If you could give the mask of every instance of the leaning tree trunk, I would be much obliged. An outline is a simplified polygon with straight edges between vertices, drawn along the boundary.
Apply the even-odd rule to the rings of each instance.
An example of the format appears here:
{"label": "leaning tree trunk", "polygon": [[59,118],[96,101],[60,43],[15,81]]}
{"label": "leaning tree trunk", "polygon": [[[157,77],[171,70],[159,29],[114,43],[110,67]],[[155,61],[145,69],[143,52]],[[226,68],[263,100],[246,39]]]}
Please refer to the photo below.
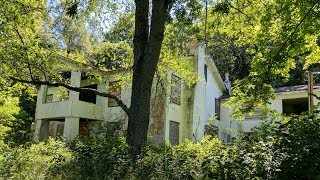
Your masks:
{"label": "leaning tree trunk", "polygon": [[149,32],[148,16],[149,12],[149,0],[136,0],[135,24],[134,45],[134,59],[133,74],[132,89],[131,104],[128,117],[128,132],[127,143],[131,146],[133,155],[138,155],[144,143],[146,142],[150,117],[150,104],[151,92],[153,80],[159,59],[161,47],[163,39],[165,26],[165,21],[168,14],[169,4],[169,0],[153,0],[152,5],[152,13],[150,29],[150,35]]}

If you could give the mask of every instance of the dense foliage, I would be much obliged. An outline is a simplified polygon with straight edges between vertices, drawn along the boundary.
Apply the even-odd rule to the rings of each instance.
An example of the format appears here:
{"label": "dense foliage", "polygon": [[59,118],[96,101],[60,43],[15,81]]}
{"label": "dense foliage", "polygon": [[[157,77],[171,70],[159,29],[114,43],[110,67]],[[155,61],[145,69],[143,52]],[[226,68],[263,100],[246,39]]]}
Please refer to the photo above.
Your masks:
{"label": "dense foliage", "polygon": [[24,143],[29,141],[31,137],[31,126],[34,121],[35,111],[35,97],[33,88],[21,87],[21,90],[15,90],[15,88],[6,88],[6,90],[0,91],[0,146],[1,144],[0,150],[7,145],[12,146],[17,146]]}
{"label": "dense foliage", "polygon": [[[240,114],[245,111],[253,113],[255,108],[267,109],[267,105],[274,96],[274,87],[280,86],[306,84],[304,73],[305,70],[318,71],[318,62],[319,43],[318,43],[319,5],[319,1],[309,1],[299,0],[289,1],[247,0],[238,0],[236,1],[224,0],[222,1],[215,1],[208,9],[208,16],[202,18],[207,20],[207,42],[212,56],[216,58],[217,65],[223,73],[228,71],[233,81],[234,88],[231,94],[231,102],[233,107],[237,107],[233,114]],[[206,23],[202,23],[202,28]]]}
{"label": "dense foliage", "polygon": [[68,143],[57,140],[50,139],[45,143],[26,145],[4,151],[0,157],[0,173],[3,178],[46,179],[117,179],[121,178],[132,179],[316,179],[320,177],[319,135],[320,118],[317,113],[315,116],[304,115],[291,117],[287,122],[276,122],[265,124],[258,128],[250,135],[245,135],[232,146],[223,145],[217,138],[208,136],[196,143],[186,141],[177,146],[172,146],[167,143],[156,145],[149,143],[135,160],[130,154],[128,146],[123,137],[110,137],[83,139],[78,139],[73,142]]}

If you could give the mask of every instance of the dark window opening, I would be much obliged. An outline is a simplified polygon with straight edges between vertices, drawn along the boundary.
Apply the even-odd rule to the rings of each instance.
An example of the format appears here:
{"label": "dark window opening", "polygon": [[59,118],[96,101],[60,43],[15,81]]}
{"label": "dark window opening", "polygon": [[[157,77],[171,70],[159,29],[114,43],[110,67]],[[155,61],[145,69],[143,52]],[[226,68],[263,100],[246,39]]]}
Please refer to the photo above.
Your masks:
{"label": "dark window opening", "polygon": [[169,140],[172,145],[178,145],[179,143],[179,124],[178,122],[170,121],[169,137]]}
{"label": "dark window opening", "polygon": [[[91,103],[96,104],[96,95],[91,93],[85,92],[80,92],[79,95],[79,100],[82,101]],[[88,88],[97,90],[97,84],[93,84],[95,85],[91,85],[82,87],[83,88]]]}
{"label": "dark window opening", "polygon": [[204,70],[205,80],[207,83],[207,71],[208,67],[205,63],[204,66]]}
{"label": "dark window opening", "polygon": [[[121,98],[121,85],[120,81],[112,81],[114,82],[109,82],[109,93],[112,95],[114,95],[120,98]],[[108,107],[114,107],[118,106],[118,105],[117,101],[111,98],[108,98]]]}
{"label": "dark window opening", "polygon": [[61,72],[61,76],[65,79],[70,79],[71,77],[71,72],[70,71],[66,71],[62,73]]}
{"label": "dark window opening", "polygon": [[220,103],[219,99],[215,98],[215,116],[217,120],[220,120]]}
{"label": "dark window opening", "polygon": [[297,98],[295,99],[284,99],[282,100],[283,114],[289,115],[292,114],[299,115],[303,112],[309,111],[308,110],[308,98]]}
{"label": "dark window opening", "polygon": [[171,94],[170,101],[173,103],[180,105],[181,101],[181,80],[178,76],[172,75],[171,78],[171,85],[172,83],[171,90]]}
{"label": "dark window opening", "polygon": [[90,134],[90,128],[89,130],[90,123],[88,119],[86,119],[80,118],[79,125],[79,136],[88,137]]}

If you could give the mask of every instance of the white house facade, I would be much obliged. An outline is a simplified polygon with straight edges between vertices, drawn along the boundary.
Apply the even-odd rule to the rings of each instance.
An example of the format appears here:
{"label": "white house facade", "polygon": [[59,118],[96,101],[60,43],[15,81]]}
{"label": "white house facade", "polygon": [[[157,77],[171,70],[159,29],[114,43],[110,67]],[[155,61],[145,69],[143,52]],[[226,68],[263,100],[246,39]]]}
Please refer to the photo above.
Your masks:
{"label": "white house facade", "polygon": [[[210,117],[213,117],[218,109],[216,105],[219,97],[226,93],[226,89],[223,81],[213,61],[205,52],[205,45],[193,45],[190,52],[192,57],[187,59],[194,62],[194,71],[201,77],[201,81],[191,88],[187,88],[178,74],[172,73],[168,73],[168,79],[175,85],[168,87],[171,95],[153,94],[149,131],[156,141],[171,141],[172,144],[177,144],[185,139],[198,140],[204,136],[205,132],[205,125],[208,124]],[[43,84],[39,89],[37,98],[35,130],[34,137],[35,141],[43,140],[51,136],[55,137],[59,134],[71,140],[78,136],[91,136],[90,127],[94,127],[99,121],[112,122],[128,119],[125,112],[111,99],[90,94],[85,94],[56,87],[49,87]],[[99,82],[93,79],[84,76],[83,72],[88,72],[88,68],[76,66],[70,76],[71,85],[77,87],[84,87],[96,89],[102,92],[109,92],[120,97],[126,105],[130,106],[130,102],[131,90],[129,86],[120,86],[116,80],[116,76],[120,71],[110,72],[103,74],[103,80]],[[120,73],[126,73],[125,70]],[[154,86],[154,89],[158,87]]]}
{"label": "white house facade", "polygon": [[[248,116],[243,120],[239,121],[232,118],[230,108],[224,106],[222,105],[229,100],[228,96],[224,96],[220,99],[221,107],[221,115],[220,120],[215,121],[215,124],[218,130],[217,133],[220,140],[227,143],[231,143],[232,139],[238,137],[240,132],[250,133],[253,128],[262,124],[263,122],[268,121],[268,118],[262,117],[259,116],[259,113],[252,117]],[[287,114],[299,114],[302,112],[308,111],[309,107],[308,106],[308,85],[299,85],[297,86],[283,87],[275,89],[275,99],[271,101],[271,105],[270,103],[268,107],[280,113]],[[314,88],[314,94],[318,96],[320,95],[320,84],[315,84],[313,88]],[[314,105],[317,105],[320,101],[315,98]]]}

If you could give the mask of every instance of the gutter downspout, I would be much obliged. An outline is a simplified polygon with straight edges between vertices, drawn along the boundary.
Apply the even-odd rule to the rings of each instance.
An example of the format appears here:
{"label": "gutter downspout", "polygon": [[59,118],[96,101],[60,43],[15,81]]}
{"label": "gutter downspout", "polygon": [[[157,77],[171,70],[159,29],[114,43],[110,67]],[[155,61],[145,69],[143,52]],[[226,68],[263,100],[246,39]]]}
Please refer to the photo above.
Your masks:
{"label": "gutter downspout", "polygon": [[313,112],[314,108],[313,105],[314,105],[313,101],[314,103],[313,94],[313,72],[309,71],[307,71],[308,81],[308,99],[309,113],[311,114]]}

